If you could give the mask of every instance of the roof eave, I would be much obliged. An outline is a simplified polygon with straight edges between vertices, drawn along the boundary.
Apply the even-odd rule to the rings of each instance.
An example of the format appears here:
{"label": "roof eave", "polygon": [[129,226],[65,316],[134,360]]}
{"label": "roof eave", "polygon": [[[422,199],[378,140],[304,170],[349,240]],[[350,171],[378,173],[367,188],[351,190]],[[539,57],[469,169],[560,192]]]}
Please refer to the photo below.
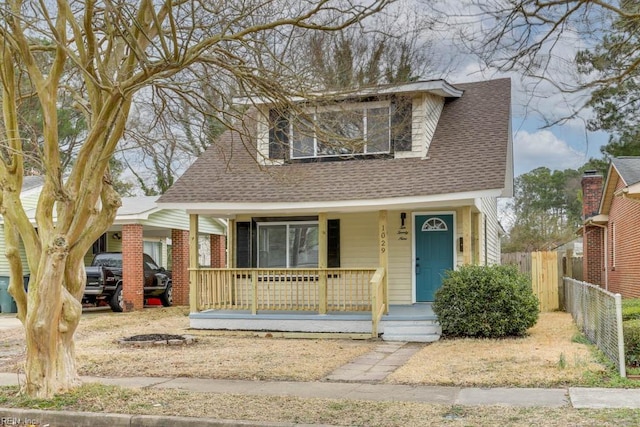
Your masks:
{"label": "roof eave", "polygon": [[495,189],[422,196],[399,197],[380,199],[329,201],[291,202],[287,201],[269,202],[237,202],[229,201],[196,203],[198,202],[185,203],[177,202],[159,203],[160,207],[166,209],[182,209],[191,214],[205,214],[218,216],[222,218],[231,218],[239,214],[273,214],[285,212],[295,214],[326,212],[367,212],[379,210],[422,209],[434,208],[445,205],[449,207],[473,205],[478,198],[495,197],[501,197],[503,189]]}
{"label": "roof eave", "polygon": [[[371,88],[355,91],[350,91],[327,93],[310,94],[310,98],[314,98],[331,97],[331,99],[344,99],[356,97],[365,97],[375,95],[387,95],[400,94],[421,93],[425,92],[446,98],[460,98],[463,94],[463,90],[458,89],[444,80],[433,80],[429,81],[420,81],[382,87]],[[270,98],[252,97],[234,97],[233,103],[239,105],[250,105],[254,106],[261,105],[273,104],[274,100]],[[296,97],[289,100],[292,102],[301,102],[309,100],[303,97]]]}

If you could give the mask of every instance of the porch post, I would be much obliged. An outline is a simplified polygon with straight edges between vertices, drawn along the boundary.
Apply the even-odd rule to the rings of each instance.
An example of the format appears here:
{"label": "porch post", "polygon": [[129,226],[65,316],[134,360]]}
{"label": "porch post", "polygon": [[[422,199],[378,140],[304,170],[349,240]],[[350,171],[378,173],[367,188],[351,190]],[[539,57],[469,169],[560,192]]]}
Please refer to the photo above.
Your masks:
{"label": "porch post", "polygon": [[189,214],[190,221],[189,228],[189,275],[190,279],[189,288],[189,298],[190,312],[194,313],[198,311],[197,285],[198,287],[197,279],[198,257],[199,247],[198,243],[199,227],[198,223],[199,217],[197,214]]}
{"label": "porch post", "polygon": [[472,262],[472,223],[471,206],[466,206],[462,208],[462,227],[463,249],[463,265],[470,265]]}
{"label": "porch post", "polygon": [[383,284],[383,297],[385,308],[385,314],[388,314],[388,240],[388,226],[387,211],[382,209],[379,213],[379,266],[384,269]]}
{"label": "porch post", "polygon": [[235,245],[236,245],[235,232],[235,220],[229,219],[227,222],[227,260],[226,264],[227,268],[236,268]]}
{"label": "porch post", "polygon": [[327,222],[327,212],[323,213],[319,213],[318,220],[318,259],[319,275],[318,279],[319,305],[319,314],[327,314],[327,274],[326,270],[327,266],[327,251],[328,247],[327,238],[328,235],[327,230],[328,229]]}

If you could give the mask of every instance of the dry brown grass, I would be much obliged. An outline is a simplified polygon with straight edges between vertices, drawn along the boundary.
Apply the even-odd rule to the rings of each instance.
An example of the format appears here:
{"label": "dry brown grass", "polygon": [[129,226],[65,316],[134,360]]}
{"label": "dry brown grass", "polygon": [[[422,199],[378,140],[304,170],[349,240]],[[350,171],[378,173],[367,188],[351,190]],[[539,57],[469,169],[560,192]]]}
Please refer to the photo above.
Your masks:
{"label": "dry brown grass", "polygon": [[[336,368],[373,349],[376,343],[370,341],[305,339],[261,338],[250,335],[242,336],[216,335],[215,331],[189,331],[188,309],[182,307],[166,308],[149,308],[142,311],[131,313],[92,312],[84,314],[76,334],[76,351],[79,375],[125,377],[129,376],[214,378],[223,379],[312,381],[321,379]],[[120,338],[146,333],[191,334],[198,336],[198,343],[188,346],[180,346],[136,348],[121,346],[114,342]],[[11,366],[0,366],[0,370],[20,370],[20,364],[13,360]],[[14,337],[22,338],[24,333],[13,331]]]}
{"label": "dry brown grass", "polygon": [[[81,375],[100,376],[123,376],[193,377],[227,379],[312,381],[321,379],[336,368],[373,349],[377,342],[336,339],[300,339],[266,338],[248,334],[235,336],[217,334],[213,331],[189,331],[188,311],[183,307],[152,308],[133,313],[92,312],[84,314],[76,335],[78,368]],[[605,368],[595,362],[588,346],[571,341],[577,331],[568,313],[543,313],[528,337],[519,339],[489,340],[467,339],[444,340],[425,346],[402,367],[388,377],[387,382],[395,383],[468,386],[513,386],[520,387],[578,385],[585,384],[584,373],[601,373]],[[193,346],[136,348],[120,346],[114,342],[120,338],[144,333],[195,334],[199,341]],[[0,359],[0,371],[19,371],[24,355],[22,330],[9,330],[5,353],[12,351],[12,357]]]}
{"label": "dry brown grass", "polygon": [[[128,389],[92,384],[88,384],[69,395],[61,398],[52,409],[68,411],[85,411],[101,413],[114,413],[198,417],[272,422],[381,427],[396,426],[414,427],[429,426],[591,426],[632,426],[640,424],[640,412],[633,410],[577,410],[570,407],[556,408],[525,408],[498,406],[477,406],[441,405],[406,402],[384,402],[326,399],[312,399],[278,396],[246,396],[230,394],[196,393],[164,389]],[[24,407],[26,402],[15,396],[15,388],[0,388],[1,407]],[[43,415],[42,422],[48,421]]]}
{"label": "dry brown grass", "polygon": [[520,387],[574,385],[582,383],[585,372],[602,372],[605,368],[596,362],[588,347],[580,343],[572,342],[572,337],[578,332],[569,314],[558,312],[541,314],[537,325],[529,331],[529,335],[523,338],[498,340],[480,339],[445,339],[428,346],[413,356],[409,362],[388,377],[386,381],[395,383],[467,386],[515,386]]}
{"label": "dry brown grass", "polygon": [[[194,376],[208,378],[290,380],[306,381],[319,379],[335,368],[372,349],[378,343],[371,341],[267,338],[218,335],[211,332],[196,332],[200,342],[191,347],[141,348],[122,347],[114,343],[116,339],[137,334],[154,333],[189,334],[187,311],[179,308],[156,308],[134,313],[118,314],[108,312],[85,313],[76,336],[79,369],[81,374],[102,376]],[[401,426],[511,426],[534,425],[547,426],[586,425],[611,426],[640,424],[640,412],[625,410],[577,410],[570,408],[464,407],[401,402],[380,402],[271,396],[245,396],[228,394],[196,393],[165,389],[129,389],[86,383],[69,398],[62,399],[64,407],[55,409],[85,411],[199,417],[303,423],[323,423],[335,425]],[[389,382],[419,384],[494,386],[579,385],[584,371],[599,372],[604,368],[594,362],[587,346],[572,342],[576,330],[569,315],[564,313],[545,313],[527,338],[502,340],[445,340],[425,346],[406,364],[388,378]],[[31,405],[15,396],[15,388],[0,388],[0,401],[3,407],[22,407]],[[3,332],[4,347],[14,351],[22,346],[23,334],[21,328]],[[18,369],[23,352],[9,364],[0,362],[0,370]],[[561,368],[561,354],[565,361]]]}

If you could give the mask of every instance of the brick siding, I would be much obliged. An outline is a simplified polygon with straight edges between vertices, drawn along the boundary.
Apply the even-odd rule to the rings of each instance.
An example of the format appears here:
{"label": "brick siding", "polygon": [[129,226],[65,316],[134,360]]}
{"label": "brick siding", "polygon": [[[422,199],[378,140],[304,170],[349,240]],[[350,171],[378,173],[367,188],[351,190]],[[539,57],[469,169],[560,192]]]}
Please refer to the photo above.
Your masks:
{"label": "brick siding", "polygon": [[602,194],[603,178],[601,175],[593,174],[588,175],[586,173],[581,180],[583,195],[583,221],[598,214]]}
{"label": "brick siding", "polygon": [[125,224],[122,229],[123,285],[124,310],[127,311],[142,309],[144,305],[143,280],[144,279],[143,262],[143,227],[139,224]]}
{"label": "brick siding", "polygon": [[189,305],[189,274],[188,270],[189,264],[189,230],[182,230],[172,229],[171,233],[172,243],[172,273],[173,295],[174,305]]}
{"label": "brick siding", "polygon": [[603,266],[604,243],[604,229],[596,226],[585,226],[583,234],[583,280],[589,283],[595,284],[600,286],[604,285],[603,276],[604,264]]}
{"label": "brick siding", "polygon": [[[640,203],[620,197],[614,196],[612,200],[609,214],[608,233],[608,257],[607,261],[608,287],[610,291],[621,294],[625,298],[631,297],[636,298],[640,297]],[[624,187],[623,180],[619,180],[616,191]],[[613,242],[614,238],[612,230],[615,223],[615,247]],[[613,255],[615,249],[615,268],[613,265],[614,261]]]}
{"label": "brick siding", "polygon": [[212,234],[210,237],[210,254],[211,268],[226,268],[226,236],[222,235],[218,235]]}
{"label": "brick siding", "polygon": [[[603,275],[604,269],[604,228],[593,225],[591,226],[585,226],[583,232],[583,280],[590,283],[598,285],[604,285]],[[593,172],[586,172],[581,181],[583,196],[583,221],[598,214],[603,190],[603,177]]]}

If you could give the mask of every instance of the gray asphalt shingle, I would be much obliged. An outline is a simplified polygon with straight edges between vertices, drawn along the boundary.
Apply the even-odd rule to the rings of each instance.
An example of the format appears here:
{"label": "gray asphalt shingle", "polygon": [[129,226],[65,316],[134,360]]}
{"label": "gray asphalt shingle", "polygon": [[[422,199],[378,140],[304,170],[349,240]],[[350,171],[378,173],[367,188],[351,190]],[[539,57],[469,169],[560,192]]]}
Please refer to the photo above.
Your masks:
{"label": "gray asphalt shingle", "polygon": [[510,109],[511,95],[509,78],[455,85],[464,91],[463,97],[447,99],[432,142],[427,159],[366,159],[342,161],[294,163],[277,166],[260,166],[256,160],[255,136],[243,135],[236,131],[228,131],[201,156],[158,201],[162,203],[253,202],[309,202],[355,200],[422,196],[503,188],[508,170],[510,135]]}

